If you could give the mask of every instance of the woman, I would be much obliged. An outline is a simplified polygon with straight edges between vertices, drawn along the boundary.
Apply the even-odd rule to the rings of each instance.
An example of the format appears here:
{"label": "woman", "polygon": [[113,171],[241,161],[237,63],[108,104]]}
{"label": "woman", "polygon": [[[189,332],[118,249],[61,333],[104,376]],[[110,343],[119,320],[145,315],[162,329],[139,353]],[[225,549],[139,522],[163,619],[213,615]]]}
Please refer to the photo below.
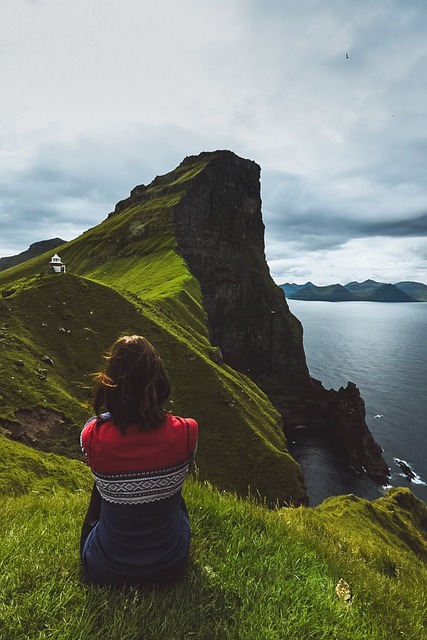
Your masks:
{"label": "woman", "polygon": [[188,515],[181,490],[196,449],[198,428],[195,420],[181,418],[165,413],[162,407],[170,395],[170,387],[160,357],[151,343],[141,336],[133,335],[119,338],[113,346],[104,372],[96,375],[94,401],[96,416],[87,422],[81,433],[81,445],[93,473],[95,482],[87,515],[83,524],[81,540],[81,559],[86,578],[91,582],[102,585],[143,584],[169,584],[181,576],[186,567],[189,552],[190,530]]}

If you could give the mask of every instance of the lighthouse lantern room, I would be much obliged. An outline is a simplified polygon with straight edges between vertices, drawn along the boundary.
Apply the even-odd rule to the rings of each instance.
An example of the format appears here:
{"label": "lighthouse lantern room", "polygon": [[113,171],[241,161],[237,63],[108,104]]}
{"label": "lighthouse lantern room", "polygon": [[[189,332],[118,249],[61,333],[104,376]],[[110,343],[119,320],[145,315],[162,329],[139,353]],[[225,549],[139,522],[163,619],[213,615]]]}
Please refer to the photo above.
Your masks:
{"label": "lighthouse lantern room", "polygon": [[53,273],[65,273],[66,269],[65,265],[62,263],[61,259],[58,254],[56,254],[51,258],[50,263],[50,272]]}

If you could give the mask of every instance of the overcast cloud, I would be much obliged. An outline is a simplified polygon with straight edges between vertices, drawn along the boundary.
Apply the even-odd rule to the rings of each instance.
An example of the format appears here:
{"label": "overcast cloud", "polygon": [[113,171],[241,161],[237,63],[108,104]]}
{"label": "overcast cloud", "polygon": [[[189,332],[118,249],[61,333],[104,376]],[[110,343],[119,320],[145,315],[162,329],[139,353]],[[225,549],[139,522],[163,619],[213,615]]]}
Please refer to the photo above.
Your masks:
{"label": "overcast cloud", "polygon": [[317,285],[373,278],[383,281],[415,280],[427,282],[427,10],[424,0],[357,0],[136,0],[2,0],[0,51],[2,94],[0,105],[0,257],[18,253],[34,241],[59,236],[68,241],[102,220],[135,185],[150,182],[155,176],[172,170],[184,157],[205,150],[230,149],[262,166],[262,190],[267,259],[276,282],[313,280]]}

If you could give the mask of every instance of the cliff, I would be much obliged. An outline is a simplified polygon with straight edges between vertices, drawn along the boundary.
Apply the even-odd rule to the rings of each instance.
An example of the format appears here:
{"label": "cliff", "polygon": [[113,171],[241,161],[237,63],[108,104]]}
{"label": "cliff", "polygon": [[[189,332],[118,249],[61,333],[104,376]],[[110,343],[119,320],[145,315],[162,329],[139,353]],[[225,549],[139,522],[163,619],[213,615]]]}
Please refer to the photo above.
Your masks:
{"label": "cliff", "polygon": [[[290,312],[281,292],[270,277],[264,251],[264,226],[261,213],[260,184],[260,167],[252,161],[243,160],[231,152],[223,151],[211,154],[202,154],[198,157],[209,161],[204,170],[193,179],[186,198],[174,210],[175,229],[179,250],[202,287],[204,309],[207,313],[212,344],[221,347],[224,358],[231,366],[247,374],[258,382],[264,378],[276,377],[286,384],[292,380],[303,386],[310,382],[303,349],[301,324]],[[194,162],[194,158],[187,158],[183,164]]]}
{"label": "cliff", "polygon": [[[259,495],[272,505],[305,499],[299,467],[287,453],[278,415],[268,398],[248,377],[228,366],[223,358],[231,359],[261,382],[292,425],[306,420],[327,432],[328,424],[358,462],[372,455],[371,473],[380,458],[375,443],[363,428],[365,407],[355,386],[328,392],[309,376],[303,355],[301,326],[277,295],[264,261],[259,192],[259,167],[225,151],[186,160],[174,171],[137,190],[105,221],[60,249],[70,271],[58,276],[46,273],[46,260],[42,256],[0,274],[0,285],[12,293],[0,301],[0,487],[2,568],[0,638],[38,638],[43,631],[60,639],[141,637],[172,640],[185,637],[261,639],[270,638],[424,638],[427,625],[424,597],[427,591],[427,508],[406,489],[392,489],[374,503],[350,495],[330,498],[317,508],[268,509],[224,491],[224,486],[242,495]],[[101,367],[103,350],[123,331],[142,332],[158,346],[173,385],[171,410],[197,417],[201,426],[196,478],[187,480],[184,491],[192,528],[191,562],[183,581],[159,594],[136,590],[92,589],[82,582],[78,556],[79,525],[88,503],[92,481],[88,466],[55,454],[37,451],[5,437],[6,427],[32,424],[33,445],[48,450],[54,441],[64,448],[71,437],[77,447],[91,372]],[[208,264],[209,278],[201,285],[178,252],[190,262]],[[248,307],[247,318],[242,308],[251,289],[240,269],[252,269],[251,275],[258,304]],[[228,228],[246,217],[252,222],[243,226],[228,238]],[[227,297],[230,286],[236,298],[232,305]],[[242,187],[255,194],[247,201]],[[228,338],[228,322],[237,343]],[[271,353],[277,337],[280,353]],[[218,216],[222,227],[215,227],[212,216]]]}
{"label": "cliff", "polygon": [[[61,257],[67,266],[67,273],[57,276],[48,272],[49,259],[41,256],[0,273],[0,300],[0,432],[38,449],[75,457],[79,455],[78,438],[81,427],[90,415],[85,405],[90,394],[91,374],[103,366],[103,353],[121,333],[141,333],[156,345],[163,359],[172,387],[171,401],[165,408],[176,414],[196,417],[200,426],[197,464],[199,477],[222,489],[232,490],[243,496],[257,495],[270,505],[307,502],[307,495],[301,468],[288,452],[279,414],[263,391],[251,380],[225,363],[217,349],[211,345],[200,285],[177,250],[174,220],[174,208],[185,199],[195,176],[207,163],[200,161],[190,168],[182,167],[133,192],[133,201],[120,204],[116,213],[61,248]],[[0,438],[0,457],[5,440]]]}
{"label": "cliff", "polygon": [[[212,344],[220,347],[226,362],[238,370],[246,373],[266,392],[283,415],[285,428],[304,423],[325,431],[343,447],[352,466],[360,470],[365,469],[374,480],[382,483],[388,475],[388,468],[366,424],[364,403],[356,386],[351,384],[337,392],[325,390],[320,383],[311,379],[306,365],[301,324],[291,313],[280,288],[273,282],[265,259],[264,244],[264,226],[262,220],[260,190],[260,167],[254,162],[242,159],[227,151],[202,155],[197,159],[209,160],[209,164],[193,180],[186,199],[174,209],[176,234],[180,251],[200,284],[207,313]],[[196,158],[187,158],[183,164],[191,165]]]}
{"label": "cliff", "polygon": [[115,216],[126,207],[150,201],[154,194],[167,198],[186,181],[185,195],[173,206],[173,222],[178,248],[201,287],[212,345],[220,348],[224,361],[234,368],[248,375],[269,397],[282,415],[286,429],[301,424],[312,426],[324,432],[342,448],[352,466],[361,471],[365,470],[375,481],[384,482],[390,472],[366,423],[364,404],[356,385],[350,383],[346,389],[326,391],[321,384],[310,377],[303,348],[303,334],[301,324],[290,311],[281,289],[273,282],[265,259],[264,240],[264,225],[262,220],[260,190],[260,167],[255,162],[243,159],[229,151],[216,151],[186,158],[176,170],[177,176],[171,187],[171,175],[159,177],[148,187],[140,186],[133,190],[129,199],[118,204]]}
{"label": "cliff", "polygon": [[61,247],[61,257],[67,265],[67,274],[56,277],[48,273],[46,257],[38,257],[0,273],[0,292],[9,292],[0,302],[2,396],[0,400],[0,424],[21,440],[48,451],[77,455],[70,442],[78,443],[78,433],[88,413],[84,410],[91,374],[102,366],[102,353],[122,332],[144,333],[159,349],[173,386],[171,412],[195,416],[201,424],[198,457],[199,477],[243,495],[256,492],[270,504],[304,503],[307,497],[301,468],[289,454],[283,429],[302,424],[313,425],[339,443],[352,465],[383,482],[388,470],[364,420],[364,405],[354,384],[341,391],[328,391],[310,377],[304,355],[301,324],[290,312],[281,290],[272,282],[264,256],[264,228],[261,212],[259,165],[223,150],[185,159],[175,170],[133,190],[102,223]]}

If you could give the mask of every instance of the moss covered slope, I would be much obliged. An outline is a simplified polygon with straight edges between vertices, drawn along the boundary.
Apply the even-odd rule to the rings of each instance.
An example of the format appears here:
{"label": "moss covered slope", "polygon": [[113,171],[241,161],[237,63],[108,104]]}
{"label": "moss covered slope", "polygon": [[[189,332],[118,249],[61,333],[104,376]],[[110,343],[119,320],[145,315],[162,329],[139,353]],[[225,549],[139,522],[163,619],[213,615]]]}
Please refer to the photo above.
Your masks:
{"label": "moss covered slope", "polygon": [[0,402],[0,418],[5,429],[26,418],[20,411],[54,411],[59,417],[58,436],[52,429],[47,437],[35,434],[32,445],[75,456],[78,452],[77,434],[88,414],[85,408],[91,374],[102,366],[102,354],[120,333],[142,333],[158,347],[171,379],[173,391],[169,411],[193,416],[200,422],[200,442],[197,462],[202,476],[221,487],[260,496],[270,503],[297,503],[305,499],[305,488],[300,468],[287,452],[279,414],[255,384],[214,357],[214,348],[210,345],[199,285],[177,252],[172,216],[173,208],[185,194],[185,185],[205,164],[196,164],[155,180],[146,190],[146,200],[135,204],[131,198],[101,224],[61,248],[60,255],[67,268],[67,275],[46,274],[48,255],[41,256],[0,275],[0,290],[8,294],[0,302],[0,337],[2,398]]}

